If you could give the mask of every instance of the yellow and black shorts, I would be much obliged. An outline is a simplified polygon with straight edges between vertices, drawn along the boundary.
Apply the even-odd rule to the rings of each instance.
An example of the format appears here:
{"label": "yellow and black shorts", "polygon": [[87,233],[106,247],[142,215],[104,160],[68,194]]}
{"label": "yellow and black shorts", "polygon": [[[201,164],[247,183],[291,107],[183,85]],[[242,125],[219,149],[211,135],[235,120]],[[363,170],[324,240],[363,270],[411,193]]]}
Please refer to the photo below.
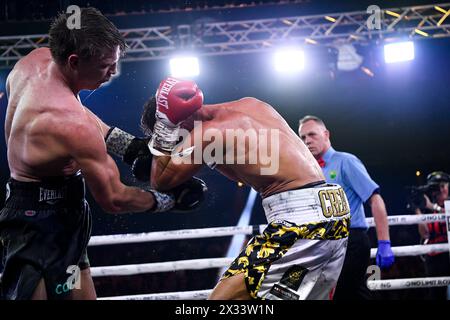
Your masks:
{"label": "yellow and black shorts", "polygon": [[[348,216],[341,219],[315,223],[310,223],[299,225],[286,221],[274,221],[267,226],[263,233],[252,238],[246,247],[234,261],[221,278],[224,279],[240,273],[245,273],[245,282],[249,293],[252,298],[269,299],[283,299],[326,298],[328,293],[321,289],[334,286],[340,272],[343,262],[349,229],[350,217]],[[331,283],[319,283],[315,281],[312,286],[310,279],[318,279],[324,276]],[[307,285],[301,286],[303,280]],[[317,274],[321,270],[323,274]]]}

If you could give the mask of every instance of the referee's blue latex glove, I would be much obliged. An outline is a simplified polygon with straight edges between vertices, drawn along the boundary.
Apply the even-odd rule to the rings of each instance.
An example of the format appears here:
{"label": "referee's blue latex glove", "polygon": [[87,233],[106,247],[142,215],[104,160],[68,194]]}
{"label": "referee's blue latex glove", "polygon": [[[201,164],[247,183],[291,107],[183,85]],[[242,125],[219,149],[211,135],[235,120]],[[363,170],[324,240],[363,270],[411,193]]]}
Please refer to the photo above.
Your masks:
{"label": "referee's blue latex glove", "polygon": [[395,258],[391,248],[391,242],[388,240],[379,240],[378,243],[378,248],[376,256],[376,262],[378,266],[382,269],[387,269],[391,267],[393,265]]}

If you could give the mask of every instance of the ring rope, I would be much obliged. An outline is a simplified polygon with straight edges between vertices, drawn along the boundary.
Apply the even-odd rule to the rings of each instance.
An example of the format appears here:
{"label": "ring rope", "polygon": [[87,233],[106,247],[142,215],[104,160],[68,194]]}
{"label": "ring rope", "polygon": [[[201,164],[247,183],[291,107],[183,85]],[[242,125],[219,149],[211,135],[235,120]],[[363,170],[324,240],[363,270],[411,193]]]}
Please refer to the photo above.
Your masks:
{"label": "ring rope", "polygon": [[[446,286],[450,285],[450,277],[439,277],[437,278],[419,278],[376,280],[367,281],[367,285],[370,290],[389,290],[434,287]],[[165,240],[182,238],[186,239],[191,238],[195,238],[206,233],[206,237],[216,236],[233,235],[242,233],[250,234],[254,231],[253,227],[234,227],[182,230],[157,233],[149,233],[145,236],[157,238],[162,234],[166,237]],[[207,299],[212,290],[202,290],[198,291],[192,291],[150,294],[133,295],[110,297],[98,298],[101,300],[202,300]],[[446,214],[427,214],[418,216],[406,215],[388,216],[388,225],[407,225],[431,222],[446,221]],[[431,252],[446,252],[448,249],[448,244],[435,244],[431,245],[421,245],[398,247],[393,247],[392,249],[395,256],[408,256],[425,254]],[[217,264],[226,266],[230,263],[228,258],[206,259],[207,260],[214,260],[214,263],[206,263],[198,261],[203,259],[190,260],[197,265],[195,269],[206,267]],[[182,264],[186,262],[178,261],[160,264],[159,267],[168,266],[175,270],[181,270]],[[373,218],[366,218],[369,227],[375,227],[375,222]],[[377,250],[376,248],[371,248],[371,258],[375,257]],[[123,239],[123,235],[120,235],[114,240],[119,241]],[[109,240],[107,235],[103,240],[105,244]],[[147,264],[147,268],[156,267],[155,265]],[[266,225],[259,225],[260,232]],[[128,236],[128,241],[133,242]],[[187,267],[192,268],[188,263]]]}
{"label": "ring rope", "polygon": [[[167,231],[162,231],[146,233],[138,233],[96,236],[92,236],[88,246],[112,245],[117,244],[136,243],[158,241],[174,240],[189,239],[209,237],[217,237],[230,236],[238,234],[252,235],[255,227],[259,228],[260,232],[266,227],[265,223],[260,225],[252,226],[239,226],[223,227],[192,229],[186,229]],[[438,222],[445,221],[445,214],[425,214],[423,215],[404,215],[388,216],[388,222],[390,226],[395,225],[407,225],[431,222]],[[373,218],[365,218],[370,228],[375,226]]]}
{"label": "ring rope", "polygon": [[[410,225],[423,223],[436,222],[445,222],[446,218],[445,219],[445,214],[422,214],[420,215],[396,215],[388,216],[387,218],[389,226],[402,225]],[[371,218],[366,218],[366,222],[368,223],[369,227],[375,227],[375,222],[373,217]]]}
{"label": "ring rope", "polygon": [[[378,290],[397,290],[402,289],[423,288],[449,286],[450,284],[450,277],[431,277],[429,278],[409,278],[401,279],[379,280],[373,280],[367,281],[368,288],[373,291]],[[203,300],[207,299],[213,289],[208,290],[188,291],[151,294],[129,295],[122,296],[104,297],[98,298],[98,300]]]}
{"label": "ring rope", "polygon": [[209,289],[205,290],[177,292],[162,293],[152,294],[128,295],[123,296],[103,297],[97,299],[99,300],[206,300],[211,293],[213,289]]}
{"label": "ring rope", "polygon": [[[445,252],[449,250],[449,246],[448,243],[438,243],[436,244],[418,245],[402,246],[392,247],[392,250],[395,256],[401,257],[402,256],[417,256],[430,253],[436,252]],[[371,259],[376,257],[377,248],[371,248]]]}
{"label": "ring rope", "polygon": [[[401,279],[379,280],[373,280],[367,281],[368,288],[373,291],[378,290],[397,290],[402,289],[423,288],[449,286],[450,284],[450,277],[431,277],[429,278],[409,278]],[[129,295],[97,298],[99,300],[203,300],[207,299],[213,289],[208,290],[188,291],[151,294]]]}
{"label": "ring rope", "polygon": [[[183,270],[198,270],[212,268],[219,268],[229,266],[234,259],[234,258],[208,258],[204,259],[200,259],[182,260],[165,262],[138,264],[123,265],[113,266],[93,267],[90,268],[92,277],[113,276],[118,276],[133,275],[147,273],[153,273],[174,271]],[[395,256],[416,256],[426,254],[432,252],[444,252],[448,250],[448,244],[441,244],[418,245],[408,246],[391,247]],[[371,258],[375,258],[377,249],[372,247],[371,252]]]}
{"label": "ring rope", "polygon": [[[93,277],[110,276],[116,276],[133,275],[145,273],[150,273],[165,272],[181,270],[196,270],[225,267],[231,264],[234,258],[208,258],[204,259],[200,259],[182,260],[165,262],[138,264],[98,267],[91,267],[91,273]],[[431,245],[421,245],[411,246],[391,247],[395,256],[409,256],[420,255],[432,252],[443,252],[448,250],[448,244],[433,244]],[[374,258],[376,254],[376,249],[372,248],[371,251],[371,257]]]}
{"label": "ring rope", "polygon": [[[118,234],[116,235],[92,236],[88,246],[96,246],[118,244],[147,242],[173,240],[190,239],[209,237],[217,237],[230,236],[238,234],[243,234],[252,235],[254,226],[233,226],[231,227],[219,227],[211,228],[191,229],[187,229],[167,231],[163,231],[144,233]],[[267,225],[258,225],[260,231],[264,229]]]}
{"label": "ring rope", "polygon": [[93,277],[110,276],[137,275],[135,274],[150,273],[165,272],[181,270],[198,270],[212,268],[217,268],[229,265],[235,258],[207,258],[205,259],[200,259],[182,260],[165,262],[123,265],[114,266],[96,267],[91,267],[91,274]]}
{"label": "ring rope", "polygon": [[[267,225],[257,225],[255,226],[240,226],[194,229],[189,229],[144,233],[109,235],[91,237],[90,246],[146,242],[167,240],[230,236],[238,234],[244,234],[251,235],[256,227],[261,232]],[[140,264],[99,267],[91,267],[91,273],[93,277],[108,276],[119,276],[182,270],[195,270],[225,267],[232,262],[234,258],[209,258],[205,259],[198,259]],[[440,286],[450,285],[450,277],[440,277],[438,278],[419,278],[384,280],[374,280],[367,282],[370,290],[386,290]],[[106,300],[141,300],[190,299],[195,300],[206,299],[211,290],[194,291],[139,295],[135,296],[126,296],[99,298]],[[445,221],[445,214],[426,214],[422,215],[406,215],[388,216],[388,225],[408,225],[424,223]],[[448,244],[432,244],[430,245],[420,245],[391,247],[395,256],[414,256],[426,254],[432,252],[448,252]],[[370,228],[375,226],[374,218],[365,218]],[[371,258],[375,258],[377,249],[371,248]]]}
{"label": "ring rope", "polygon": [[373,280],[367,281],[367,285],[370,290],[395,290],[400,289],[423,288],[435,287],[450,286],[450,277],[430,277],[428,278],[410,278],[400,279],[378,280]]}

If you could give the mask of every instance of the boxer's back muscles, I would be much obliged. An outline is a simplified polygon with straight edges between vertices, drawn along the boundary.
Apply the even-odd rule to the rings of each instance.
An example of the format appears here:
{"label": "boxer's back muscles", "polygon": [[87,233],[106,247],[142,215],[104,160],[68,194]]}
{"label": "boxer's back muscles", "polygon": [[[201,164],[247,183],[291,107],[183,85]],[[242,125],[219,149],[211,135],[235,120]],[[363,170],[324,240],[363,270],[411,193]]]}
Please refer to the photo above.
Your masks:
{"label": "boxer's back muscles", "polygon": [[8,78],[9,90],[9,100],[5,124],[5,131],[8,150],[8,160],[12,177],[21,181],[39,181],[41,177],[51,176],[70,175],[76,171],[77,167],[67,150],[55,141],[55,134],[61,130],[69,130],[72,125],[78,119],[82,122],[88,121],[88,125],[95,125],[86,113],[76,97],[57,75],[53,69],[54,65],[51,61],[51,57],[47,49],[38,49],[20,61],[13,70]]}
{"label": "boxer's back muscles", "polygon": [[[236,101],[214,105],[206,105],[193,116],[202,122],[201,130],[198,126],[192,130],[191,141],[184,145],[184,149],[193,144],[197,146],[194,142],[196,134],[203,135],[210,129],[221,132],[223,138],[224,154],[223,164],[218,163],[216,169],[224,175],[234,180],[246,183],[261,193],[263,197],[279,192],[296,188],[314,182],[325,180],[319,166],[304,144],[290,128],[284,119],[268,104],[253,98],[246,98]],[[193,159],[192,164],[178,164],[173,161],[167,162],[167,158],[161,157],[155,165],[151,176],[156,180],[152,182],[164,188],[169,188],[190,176],[201,167]],[[245,132],[249,136],[266,135],[266,139],[257,139],[257,143],[252,146],[247,139],[244,150],[240,139]],[[269,155],[270,163],[262,163],[260,155],[265,152]],[[234,152],[234,161],[230,162],[226,160],[226,155]],[[237,158],[242,156],[246,158],[243,164],[237,163]],[[203,152],[211,142],[203,140]],[[274,168],[262,175],[262,169],[270,167]],[[256,155],[257,162],[252,164],[250,157]],[[239,154],[243,149],[246,155]],[[234,143],[230,143],[229,139],[234,139]]]}

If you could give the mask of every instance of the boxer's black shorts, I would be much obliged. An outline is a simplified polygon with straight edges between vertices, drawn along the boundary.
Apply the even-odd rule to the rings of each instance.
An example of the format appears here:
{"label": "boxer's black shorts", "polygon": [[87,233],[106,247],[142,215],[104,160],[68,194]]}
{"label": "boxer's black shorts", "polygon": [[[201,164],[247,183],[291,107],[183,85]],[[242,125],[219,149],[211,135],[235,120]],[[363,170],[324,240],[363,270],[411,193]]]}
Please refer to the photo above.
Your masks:
{"label": "boxer's black shorts", "polygon": [[86,249],[90,238],[91,228],[91,216],[88,204],[85,199],[85,192],[84,179],[78,174],[70,177],[47,178],[42,182],[19,182],[11,178],[7,184],[7,190],[5,206],[0,212],[0,240],[4,248],[3,257],[4,268],[0,286],[3,299],[30,299],[41,278],[45,281],[48,299],[63,299],[67,297],[74,285],[80,270],[88,268],[89,264]]}

